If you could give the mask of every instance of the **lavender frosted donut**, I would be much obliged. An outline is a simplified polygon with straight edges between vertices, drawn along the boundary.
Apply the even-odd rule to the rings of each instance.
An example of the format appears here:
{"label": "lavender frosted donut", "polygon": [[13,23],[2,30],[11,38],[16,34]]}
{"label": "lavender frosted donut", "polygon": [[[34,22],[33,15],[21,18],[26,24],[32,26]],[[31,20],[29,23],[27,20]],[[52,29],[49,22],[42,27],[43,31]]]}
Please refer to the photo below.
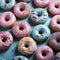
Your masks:
{"label": "lavender frosted donut", "polygon": [[11,12],[7,11],[9,12],[5,12],[1,14],[0,19],[0,25],[5,28],[10,28],[16,23],[16,19],[15,15]]}
{"label": "lavender frosted donut", "polygon": [[18,50],[21,54],[28,55],[33,54],[35,52],[37,45],[36,47],[36,42],[30,37],[25,37],[21,39],[18,44]]}
{"label": "lavender frosted donut", "polygon": [[60,32],[60,15],[57,15],[53,17],[50,22],[50,28],[55,31],[58,32]]}
{"label": "lavender frosted donut", "polygon": [[14,34],[17,38],[21,38],[29,35],[30,31],[30,26],[27,22],[19,21],[18,23],[13,26],[12,30],[13,36]]}
{"label": "lavender frosted donut", "polygon": [[52,60],[54,54],[52,49],[48,46],[43,46],[39,47],[36,51],[36,60]]}
{"label": "lavender frosted donut", "polygon": [[19,18],[27,18],[25,17],[29,16],[30,12],[30,7],[27,3],[23,2],[19,2],[21,3],[16,4],[14,8],[14,11],[13,11],[15,15]]}
{"label": "lavender frosted donut", "polygon": [[60,51],[60,32],[56,32],[52,34],[48,39],[48,45],[55,51]]}
{"label": "lavender frosted donut", "polygon": [[49,5],[49,12],[53,15],[59,15],[60,13],[60,1],[58,0],[54,0],[50,2]]}
{"label": "lavender frosted donut", "polygon": [[44,7],[48,5],[50,1],[51,0],[34,0],[34,4],[38,7]]}
{"label": "lavender frosted donut", "polygon": [[0,50],[5,50],[9,48],[13,42],[13,37],[12,36],[9,32],[5,31],[1,31],[0,34]]}
{"label": "lavender frosted donut", "polygon": [[60,52],[59,52],[54,56],[54,60],[60,60]]}

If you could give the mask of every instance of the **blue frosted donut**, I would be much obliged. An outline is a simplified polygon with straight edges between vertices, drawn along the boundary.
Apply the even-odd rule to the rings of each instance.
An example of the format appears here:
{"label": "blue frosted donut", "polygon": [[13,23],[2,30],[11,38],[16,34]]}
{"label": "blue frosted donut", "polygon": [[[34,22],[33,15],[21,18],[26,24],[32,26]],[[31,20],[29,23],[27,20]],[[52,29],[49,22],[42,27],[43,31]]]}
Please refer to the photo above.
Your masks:
{"label": "blue frosted donut", "polygon": [[0,0],[0,7],[5,10],[9,10],[13,8],[16,2],[14,1],[16,0]]}
{"label": "blue frosted donut", "polygon": [[24,56],[17,56],[12,59],[14,60],[27,60],[29,59]]}
{"label": "blue frosted donut", "polygon": [[32,33],[33,34],[31,34],[33,38],[37,41],[42,42],[46,40],[50,35],[50,31],[48,27],[44,25],[40,24],[42,25],[38,25],[33,28]]}
{"label": "blue frosted donut", "polygon": [[48,18],[48,14],[46,10],[41,8],[37,8],[33,10],[32,9],[31,16],[31,21],[36,24],[41,24],[45,23]]}
{"label": "blue frosted donut", "polygon": [[1,60],[6,60],[1,57],[0,58],[0,59]]}

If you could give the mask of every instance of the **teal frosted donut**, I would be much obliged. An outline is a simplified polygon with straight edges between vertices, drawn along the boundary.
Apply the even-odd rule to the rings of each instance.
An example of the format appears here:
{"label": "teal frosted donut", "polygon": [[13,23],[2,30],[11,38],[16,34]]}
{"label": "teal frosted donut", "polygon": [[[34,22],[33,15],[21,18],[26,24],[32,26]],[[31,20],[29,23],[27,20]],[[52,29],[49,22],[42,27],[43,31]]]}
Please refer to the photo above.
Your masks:
{"label": "teal frosted donut", "polygon": [[50,35],[50,31],[48,27],[44,25],[37,25],[37,26],[33,28],[32,33],[33,34],[31,34],[33,38],[37,41],[41,42],[46,40]]}
{"label": "teal frosted donut", "polygon": [[41,8],[37,8],[33,10],[32,9],[31,16],[31,21],[36,24],[41,24],[45,23],[48,18],[48,14],[46,10]]}
{"label": "teal frosted donut", "polygon": [[1,57],[0,58],[0,59],[1,60],[6,60]]}
{"label": "teal frosted donut", "polygon": [[13,8],[15,4],[15,0],[0,0],[0,7],[5,10],[9,10]]}
{"label": "teal frosted donut", "polygon": [[27,60],[29,59],[24,56],[17,56],[12,59],[14,60]]}

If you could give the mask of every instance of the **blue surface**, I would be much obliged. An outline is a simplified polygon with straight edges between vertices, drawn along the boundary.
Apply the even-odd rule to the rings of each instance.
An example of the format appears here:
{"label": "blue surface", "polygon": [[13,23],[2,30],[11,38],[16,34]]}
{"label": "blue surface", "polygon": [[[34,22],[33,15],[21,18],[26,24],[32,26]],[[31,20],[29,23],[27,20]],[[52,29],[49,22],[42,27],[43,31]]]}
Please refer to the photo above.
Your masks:
{"label": "blue surface", "polygon": [[[12,58],[16,56],[21,55],[19,51],[18,53],[17,46],[17,45],[20,39],[14,38],[14,42],[8,50],[4,51],[0,51],[0,57],[2,57],[6,59],[7,60],[12,60]],[[31,32],[34,26],[35,26],[30,20],[30,16],[26,18],[21,20],[19,19],[16,21],[27,21],[31,26]],[[33,55],[27,56],[25,57],[28,57],[29,60],[35,60],[34,53]],[[5,29],[2,27],[0,27],[0,31],[6,30],[7,31],[11,32],[11,29]],[[33,3],[29,3],[31,8],[31,10],[35,8],[36,8]],[[46,45],[47,43],[47,41],[41,44],[37,44],[37,47],[41,45]],[[49,24],[50,18],[50,16],[45,24],[46,25],[48,26]],[[4,11],[4,9],[3,11],[0,7],[0,13],[3,13]],[[46,8],[45,8],[46,10],[48,9]]]}

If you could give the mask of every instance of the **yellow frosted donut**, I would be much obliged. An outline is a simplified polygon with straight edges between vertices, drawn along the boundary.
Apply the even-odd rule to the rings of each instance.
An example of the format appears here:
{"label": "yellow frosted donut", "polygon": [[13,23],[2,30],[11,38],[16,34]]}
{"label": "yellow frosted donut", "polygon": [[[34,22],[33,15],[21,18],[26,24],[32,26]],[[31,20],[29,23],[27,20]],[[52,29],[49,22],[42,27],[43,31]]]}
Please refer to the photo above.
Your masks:
{"label": "yellow frosted donut", "polygon": [[36,49],[36,42],[30,37],[25,37],[21,39],[18,44],[18,50],[21,54],[28,55],[33,54]]}

